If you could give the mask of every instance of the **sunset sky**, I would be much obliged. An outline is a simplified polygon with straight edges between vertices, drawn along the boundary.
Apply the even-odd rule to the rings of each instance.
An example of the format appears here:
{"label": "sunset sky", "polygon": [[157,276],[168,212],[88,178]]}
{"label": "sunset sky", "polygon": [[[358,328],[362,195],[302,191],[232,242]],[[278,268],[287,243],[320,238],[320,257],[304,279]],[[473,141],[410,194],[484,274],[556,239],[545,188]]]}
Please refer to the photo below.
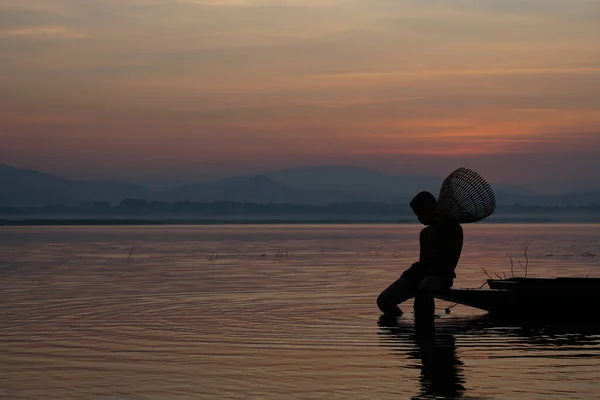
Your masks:
{"label": "sunset sky", "polygon": [[459,166],[472,166],[494,182],[509,182],[541,190],[565,190],[580,187],[600,187],[600,1],[594,0],[35,0],[0,0],[0,163],[42,170],[74,178],[107,179],[134,181],[191,180],[307,165],[357,165],[388,172],[421,172],[442,175]]}

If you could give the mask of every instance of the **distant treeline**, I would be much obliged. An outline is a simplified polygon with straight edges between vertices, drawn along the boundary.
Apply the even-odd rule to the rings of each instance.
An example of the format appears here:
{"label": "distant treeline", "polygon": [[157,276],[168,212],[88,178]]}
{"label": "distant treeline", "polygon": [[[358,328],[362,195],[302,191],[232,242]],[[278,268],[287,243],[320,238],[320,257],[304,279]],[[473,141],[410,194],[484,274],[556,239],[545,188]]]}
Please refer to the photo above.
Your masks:
{"label": "distant treeline", "polygon": [[498,211],[503,211],[509,213],[549,213],[582,212],[600,212],[600,204],[580,205],[554,206],[548,205],[523,205],[516,203],[508,206],[500,206]]}
{"label": "distant treeline", "polygon": [[[406,203],[362,202],[334,203],[324,205],[311,205],[284,203],[264,203],[220,201],[212,202],[169,202],[149,201],[138,199],[127,199],[114,206],[106,202],[98,202],[83,204],[76,206],[57,205],[34,207],[24,207],[0,206],[0,215],[9,216],[75,216],[79,215],[108,217],[128,215],[151,216],[178,215],[206,217],[204,216],[270,216],[285,215],[289,216],[300,215],[368,215],[411,216],[412,212]],[[517,204],[497,207],[497,213],[526,214],[532,214],[588,212],[600,213],[600,205],[596,204],[585,206],[531,206]]]}
{"label": "distant treeline", "polygon": [[218,216],[283,215],[359,215],[363,214],[376,215],[407,215],[411,213],[409,205],[401,203],[366,202],[334,203],[323,205],[312,205],[281,203],[262,203],[221,201],[211,202],[192,202],[188,201],[176,202],[169,202],[149,201],[137,199],[127,199],[112,207],[108,202],[97,202],[76,206],[56,205],[36,207],[22,207],[0,206],[0,214],[7,215],[89,215],[104,216],[137,215],[143,216],[156,215]]}

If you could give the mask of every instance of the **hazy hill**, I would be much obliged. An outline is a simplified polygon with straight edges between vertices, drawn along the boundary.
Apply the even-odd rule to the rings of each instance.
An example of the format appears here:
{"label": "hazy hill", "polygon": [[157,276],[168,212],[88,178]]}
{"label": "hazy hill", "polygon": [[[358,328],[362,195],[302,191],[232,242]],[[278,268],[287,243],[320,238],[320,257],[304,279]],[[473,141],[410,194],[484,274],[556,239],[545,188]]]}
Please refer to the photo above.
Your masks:
{"label": "hazy hill", "polygon": [[350,166],[317,166],[315,167],[302,167],[264,173],[265,176],[293,187],[314,190],[338,190],[348,192],[371,192],[386,193],[403,196],[409,196],[424,190],[437,192],[444,178],[436,176],[413,174],[391,174],[378,172],[370,169]]}
{"label": "hazy hill", "polygon": [[[425,175],[386,174],[367,169],[354,167],[315,167],[295,168],[258,175],[239,176],[215,182],[191,183],[172,190],[157,192],[136,184],[113,182],[97,182],[72,180],[36,171],[12,167],[0,164],[0,205],[33,206],[58,204],[75,205],[85,202],[103,201],[116,204],[126,198],[135,199],[171,201],[200,201],[207,202],[223,200],[241,202],[313,204],[323,204],[335,202],[408,202],[416,192],[427,189],[436,195],[443,178]],[[493,184],[499,206],[518,203],[525,205],[554,205],[559,206],[600,204],[600,191],[563,194],[559,195],[538,195],[522,189]]]}
{"label": "hazy hill", "polygon": [[0,164],[0,205],[21,206],[38,206],[58,204],[77,205],[86,202],[102,201],[117,204],[124,199],[137,199],[171,201],[204,201],[208,202],[223,200],[230,201],[267,203],[271,202],[305,204],[325,204],[331,202],[375,201],[391,202],[391,194],[370,192],[360,193],[351,193],[338,190],[309,190],[292,187],[261,175],[235,177],[215,182],[205,182],[188,184],[172,190],[157,192],[139,185],[116,182],[100,182],[72,180],[36,171],[12,167]]}
{"label": "hazy hill", "polygon": [[35,206],[56,204],[75,205],[83,202],[106,201],[116,204],[125,198],[148,198],[153,196],[152,192],[148,189],[138,185],[118,182],[96,182],[71,180],[32,170],[11,167],[0,163],[0,205]]}
{"label": "hazy hill", "polygon": [[291,203],[300,204],[325,204],[331,202],[376,201],[391,202],[391,195],[387,193],[352,193],[339,190],[312,190],[293,187],[276,181],[263,175],[236,177],[212,183],[203,183],[189,184],[177,189],[166,192],[160,197],[164,200],[173,201],[187,200],[194,201],[212,201],[223,200],[227,201]]}
{"label": "hazy hill", "polygon": [[[417,193],[424,190],[429,191],[437,195],[445,177],[422,174],[397,174],[383,173],[366,168],[347,166],[317,166],[309,167],[290,168],[278,171],[264,173],[264,175],[287,185],[299,188],[314,190],[322,190],[326,189],[343,191],[351,193],[360,193],[369,192],[381,194],[386,193],[389,197],[393,197],[398,200],[408,201]],[[511,204],[529,199],[535,196],[534,192],[518,186],[506,185],[493,185],[499,204]]]}

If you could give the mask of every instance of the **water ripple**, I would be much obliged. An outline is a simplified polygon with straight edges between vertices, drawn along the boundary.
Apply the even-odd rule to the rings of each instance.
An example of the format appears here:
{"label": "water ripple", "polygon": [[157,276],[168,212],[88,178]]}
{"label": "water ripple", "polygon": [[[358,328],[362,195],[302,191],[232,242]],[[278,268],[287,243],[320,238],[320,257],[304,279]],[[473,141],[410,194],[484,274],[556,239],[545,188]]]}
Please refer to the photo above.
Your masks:
{"label": "water ripple", "polygon": [[[449,316],[442,313],[447,304],[440,301],[434,336],[424,336],[415,330],[410,302],[403,307],[407,313],[394,324],[381,324],[373,300],[413,260],[419,226],[184,227],[6,228],[0,230],[0,354],[0,396],[8,398],[194,399],[248,398],[290,399],[345,398],[359,399],[416,398],[543,398],[596,399],[599,392],[600,329],[597,324],[542,324],[492,320],[474,310],[458,306]],[[456,286],[478,287],[485,278],[480,269],[482,258],[491,272],[507,272],[507,253],[518,253],[526,244],[533,253],[530,274],[542,276],[557,275],[564,267],[559,258],[547,254],[569,254],[569,273],[580,274],[600,271],[597,259],[574,256],[589,251],[598,253],[597,226],[561,226],[560,231],[538,226],[481,226],[465,227],[467,240]]]}

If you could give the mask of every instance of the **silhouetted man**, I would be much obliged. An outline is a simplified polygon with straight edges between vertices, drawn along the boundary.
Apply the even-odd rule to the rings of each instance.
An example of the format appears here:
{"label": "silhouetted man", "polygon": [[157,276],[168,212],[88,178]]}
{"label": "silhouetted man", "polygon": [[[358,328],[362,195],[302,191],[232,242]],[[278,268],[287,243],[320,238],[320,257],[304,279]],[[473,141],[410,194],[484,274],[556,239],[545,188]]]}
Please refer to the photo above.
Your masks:
{"label": "silhouetted man", "polygon": [[463,232],[460,224],[445,219],[436,213],[437,200],[430,192],[421,192],[415,196],[410,205],[419,221],[426,226],[420,233],[420,253],[419,260],[403,273],[400,278],[393,283],[380,294],[377,299],[377,304],[380,310],[387,316],[399,316],[403,313],[397,305],[411,298],[415,297],[415,317],[433,317],[434,311],[434,300],[433,295],[440,290],[450,288],[456,275],[454,271],[460,257],[463,243]]}

